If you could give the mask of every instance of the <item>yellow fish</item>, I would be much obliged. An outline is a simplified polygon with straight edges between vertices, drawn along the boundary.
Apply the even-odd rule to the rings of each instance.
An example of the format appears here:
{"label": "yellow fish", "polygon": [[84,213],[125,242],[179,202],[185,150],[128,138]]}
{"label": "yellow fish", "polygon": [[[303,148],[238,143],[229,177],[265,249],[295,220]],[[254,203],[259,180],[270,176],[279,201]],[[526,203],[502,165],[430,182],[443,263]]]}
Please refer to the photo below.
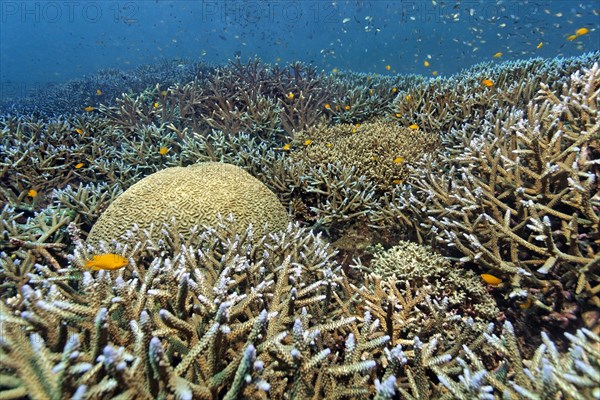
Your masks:
{"label": "yellow fish", "polygon": [[290,100],[293,100],[295,97],[294,93],[290,92],[285,96]]}
{"label": "yellow fish", "polygon": [[488,284],[494,286],[496,286],[502,283],[502,280],[499,278],[490,274],[480,274],[481,278]]}
{"label": "yellow fish", "polygon": [[94,271],[101,270],[116,270],[124,267],[128,265],[128,260],[120,255],[110,253],[108,254],[94,255],[91,260],[87,260],[85,263],[85,267]]}
{"label": "yellow fish", "polygon": [[482,79],[482,84],[487,87],[491,87],[495,85],[494,84],[493,81],[488,79],[484,79],[483,81]]}
{"label": "yellow fish", "polygon": [[169,149],[166,147],[160,147],[159,152],[160,155],[166,155],[168,153]]}
{"label": "yellow fish", "polygon": [[397,157],[392,161],[396,164],[400,164],[404,162],[404,158],[402,157]]}
{"label": "yellow fish", "polygon": [[34,198],[36,197],[38,193],[37,190],[33,189],[30,189],[27,194],[29,197]]}
{"label": "yellow fish", "polygon": [[95,110],[95,108],[91,106],[87,106],[89,107],[85,107],[84,109],[86,112],[90,112]]}
{"label": "yellow fish", "polygon": [[427,61],[424,61],[423,65],[426,67],[429,67],[430,65],[431,64]]}
{"label": "yellow fish", "polygon": [[535,47],[538,49],[540,49],[543,45],[545,43],[541,42]]}
{"label": "yellow fish", "polygon": [[572,41],[576,39],[579,36],[575,35],[571,35],[567,37],[568,42],[569,41]]}
{"label": "yellow fish", "polygon": [[97,95],[102,95],[103,92],[101,91],[103,90],[97,89],[96,92]]}
{"label": "yellow fish", "polygon": [[387,65],[386,64],[385,69],[389,71],[390,69],[391,71],[391,65]]}
{"label": "yellow fish", "polygon": [[589,33],[589,29],[584,27],[585,28],[580,28],[575,31],[575,33],[577,36],[581,36],[586,34]]}
{"label": "yellow fish", "polygon": [[499,58],[503,56],[503,53],[502,52],[498,52],[494,54],[493,57],[494,58]]}
{"label": "yellow fish", "polygon": [[303,144],[305,145],[303,146],[310,146],[308,145],[312,144],[313,141],[310,139],[306,139],[308,140],[305,140]]}
{"label": "yellow fish", "polygon": [[410,129],[415,130],[419,129],[419,126],[417,124],[413,124],[409,126]]}
{"label": "yellow fish", "polygon": [[289,151],[291,148],[291,144],[287,143],[283,145],[282,150],[287,151]]}
{"label": "yellow fish", "polygon": [[79,163],[74,166],[75,169],[79,169],[83,167],[84,165],[83,163]]}

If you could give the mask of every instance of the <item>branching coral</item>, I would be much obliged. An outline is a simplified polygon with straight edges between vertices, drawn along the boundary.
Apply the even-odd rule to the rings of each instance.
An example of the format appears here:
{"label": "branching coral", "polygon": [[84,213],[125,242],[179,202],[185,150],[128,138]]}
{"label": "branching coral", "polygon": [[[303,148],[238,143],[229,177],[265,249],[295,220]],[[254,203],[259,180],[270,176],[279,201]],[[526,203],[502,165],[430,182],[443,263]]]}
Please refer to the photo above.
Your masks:
{"label": "branching coral", "polygon": [[562,292],[598,307],[600,302],[597,296],[599,256],[598,247],[598,223],[600,215],[600,200],[598,196],[598,138],[600,125],[598,118],[600,70],[597,63],[592,68],[573,74],[558,94],[543,84],[537,96],[525,110],[511,108],[485,118],[478,126],[467,124],[444,137],[449,152],[439,159],[431,158],[416,169],[410,183],[416,190],[397,197],[398,207],[405,220],[413,218],[421,223],[415,228],[429,230],[439,243],[455,247],[462,262],[475,262],[484,269],[508,278],[511,288],[509,295],[513,300],[530,301],[547,314],[547,318],[562,326],[567,324],[573,312]]}

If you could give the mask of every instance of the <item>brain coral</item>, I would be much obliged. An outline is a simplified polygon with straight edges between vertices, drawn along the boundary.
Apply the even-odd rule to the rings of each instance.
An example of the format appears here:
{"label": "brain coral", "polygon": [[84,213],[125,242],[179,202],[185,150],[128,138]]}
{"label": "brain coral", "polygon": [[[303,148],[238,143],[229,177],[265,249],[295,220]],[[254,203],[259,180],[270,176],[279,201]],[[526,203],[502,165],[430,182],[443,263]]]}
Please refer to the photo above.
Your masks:
{"label": "brain coral", "polygon": [[269,190],[264,184],[239,167],[229,164],[214,162],[206,162],[187,167],[178,167],[168,168],[150,175],[133,185],[114,201],[100,217],[90,231],[87,241],[91,244],[96,244],[103,240],[108,242],[119,238],[136,224],[141,229],[149,229],[151,224],[159,225],[174,218],[178,224],[180,232],[185,235],[194,225],[217,225],[219,212],[223,217],[233,213],[240,227],[246,228],[251,222],[255,228],[268,224],[269,231],[283,229],[287,226],[288,218],[286,211],[274,193]]}

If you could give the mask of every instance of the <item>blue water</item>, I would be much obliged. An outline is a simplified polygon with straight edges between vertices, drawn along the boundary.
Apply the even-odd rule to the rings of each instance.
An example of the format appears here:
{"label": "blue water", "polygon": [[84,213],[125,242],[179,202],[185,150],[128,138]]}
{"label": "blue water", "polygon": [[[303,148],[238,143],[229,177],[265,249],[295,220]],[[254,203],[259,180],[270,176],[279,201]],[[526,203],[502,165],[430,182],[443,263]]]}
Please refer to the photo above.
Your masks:
{"label": "blue water", "polygon": [[[246,58],[257,55],[267,63],[296,61],[310,62],[325,70],[343,69],[384,74],[411,73],[444,75],[454,73],[481,61],[501,61],[535,57],[571,56],[600,49],[600,1],[341,1],[266,1],[0,1],[0,76],[2,100],[25,95],[35,89],[81,77],[108,66],[130,71],[139,65],[156,63],[166,59],[202,60],[211,63],[221,64],[237,55]],[[567,40],[578,28],[587,28],[589,33]]]}

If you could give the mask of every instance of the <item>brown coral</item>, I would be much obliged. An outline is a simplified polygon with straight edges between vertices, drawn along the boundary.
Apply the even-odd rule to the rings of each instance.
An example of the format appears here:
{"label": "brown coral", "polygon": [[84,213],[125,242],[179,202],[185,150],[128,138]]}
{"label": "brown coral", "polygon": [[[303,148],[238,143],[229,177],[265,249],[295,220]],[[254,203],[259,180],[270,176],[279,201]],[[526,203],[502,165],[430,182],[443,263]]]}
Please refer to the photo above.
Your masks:
{"label": "brown coral", "polygon": [[287,213],[275,195],[266,186],[242,169],[230,164],[209,162],[197,164],[186,168],[178,167],[168,168],[148,176],[131,187],[113,202],[101,216],[93,227],[88,237],[88,243],[95,244],[101,241],[109,242],[120,237],[136,225],[142,230],[172,219],[177,220],[183,234],[196,225],[215,225],[218,221],[218,215],[226,216],[231,213],[235,216],[240,226],[245,227],[251,224],[261,229],[266,223],[271,231],[285,228],[288,222]]}

